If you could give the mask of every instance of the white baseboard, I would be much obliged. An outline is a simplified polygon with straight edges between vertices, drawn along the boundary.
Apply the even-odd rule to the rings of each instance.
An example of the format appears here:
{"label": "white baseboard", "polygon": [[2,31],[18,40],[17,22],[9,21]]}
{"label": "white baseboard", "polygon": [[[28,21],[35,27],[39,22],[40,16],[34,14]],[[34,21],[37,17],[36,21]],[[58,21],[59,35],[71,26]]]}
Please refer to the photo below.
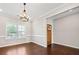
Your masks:
{"label": "white baseboard", "polygon": [[57,44],[70,47],[74,48],[79,49],[79,47],[70,45],[57,42],[55,42],[53,43]]}
{"label": "white baseboard", "polygon": [[44,47],[48,47],[47,46],[33,41],[27,41],[29,42],[25,42],[15,43],[11,44],[1,45],[0,48],[10,46],[17,45],[21,44],[28,43],[32,42]]}
{"label": "white baseboard", "polygon": [[31,42],[29,41],[27,42],[15,43],[11,44],[1,45],[0,48],[10,46],[22,44]]}
{"label": "white baseboard", "polygon": [[47,47],[47,45],[41,44],[37,42],[33,41],[32,42],[44,47]]}

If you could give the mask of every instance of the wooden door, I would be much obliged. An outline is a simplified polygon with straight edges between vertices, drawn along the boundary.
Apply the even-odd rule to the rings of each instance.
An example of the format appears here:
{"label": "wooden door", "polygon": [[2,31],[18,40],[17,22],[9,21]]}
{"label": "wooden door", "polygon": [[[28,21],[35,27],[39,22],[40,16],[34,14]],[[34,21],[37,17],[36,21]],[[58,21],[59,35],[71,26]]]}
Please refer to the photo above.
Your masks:
{"label": "wooden door", "polygon": [[47,24],[47,45],[50,45],[52,42],[52,26],[49,24]]}

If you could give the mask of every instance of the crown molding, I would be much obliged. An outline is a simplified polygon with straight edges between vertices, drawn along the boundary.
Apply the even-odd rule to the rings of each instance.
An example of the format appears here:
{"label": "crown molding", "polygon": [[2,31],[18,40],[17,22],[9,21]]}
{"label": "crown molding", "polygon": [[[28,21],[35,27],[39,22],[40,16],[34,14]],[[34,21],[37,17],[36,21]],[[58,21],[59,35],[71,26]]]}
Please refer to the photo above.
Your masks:
{"label": "crown molding", "polygon": [[79,6],[79,3],[65,3],[61,5],[62,6],[57,7],[54,9],[52,9],[46,13],[38,17],[39,18],[45,18],[46,19],[58,14],[68,10],[76,7]]}

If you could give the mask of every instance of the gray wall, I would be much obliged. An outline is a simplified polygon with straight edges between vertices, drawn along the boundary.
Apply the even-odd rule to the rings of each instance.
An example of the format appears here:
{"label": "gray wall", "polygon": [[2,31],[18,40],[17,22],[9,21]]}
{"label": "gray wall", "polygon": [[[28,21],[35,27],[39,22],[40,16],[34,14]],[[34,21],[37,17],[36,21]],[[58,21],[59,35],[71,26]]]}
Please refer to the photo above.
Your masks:
{"label": "gray wall", "polygon": [[54,20],[54,43],[55,43],[68,46],[76,48],[79,48],[79,14],[78,13],[76,14],[70,15],[65,17]]}

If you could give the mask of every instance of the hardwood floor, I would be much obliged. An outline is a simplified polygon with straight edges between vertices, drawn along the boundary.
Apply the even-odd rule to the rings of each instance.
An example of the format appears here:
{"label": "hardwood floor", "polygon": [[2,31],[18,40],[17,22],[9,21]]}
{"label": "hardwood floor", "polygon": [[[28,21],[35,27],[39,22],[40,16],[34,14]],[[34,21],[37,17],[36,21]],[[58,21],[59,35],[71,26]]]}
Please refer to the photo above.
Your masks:
{"label": "hardwood floor", "polygon": [[32,43],[27,43],[13,46],[11,46],[0,48],[0,55],[79,55],[79,49],[76,49],[64,46],[56,44],[49,45],[47,48],[43,47],[31,42]]}

